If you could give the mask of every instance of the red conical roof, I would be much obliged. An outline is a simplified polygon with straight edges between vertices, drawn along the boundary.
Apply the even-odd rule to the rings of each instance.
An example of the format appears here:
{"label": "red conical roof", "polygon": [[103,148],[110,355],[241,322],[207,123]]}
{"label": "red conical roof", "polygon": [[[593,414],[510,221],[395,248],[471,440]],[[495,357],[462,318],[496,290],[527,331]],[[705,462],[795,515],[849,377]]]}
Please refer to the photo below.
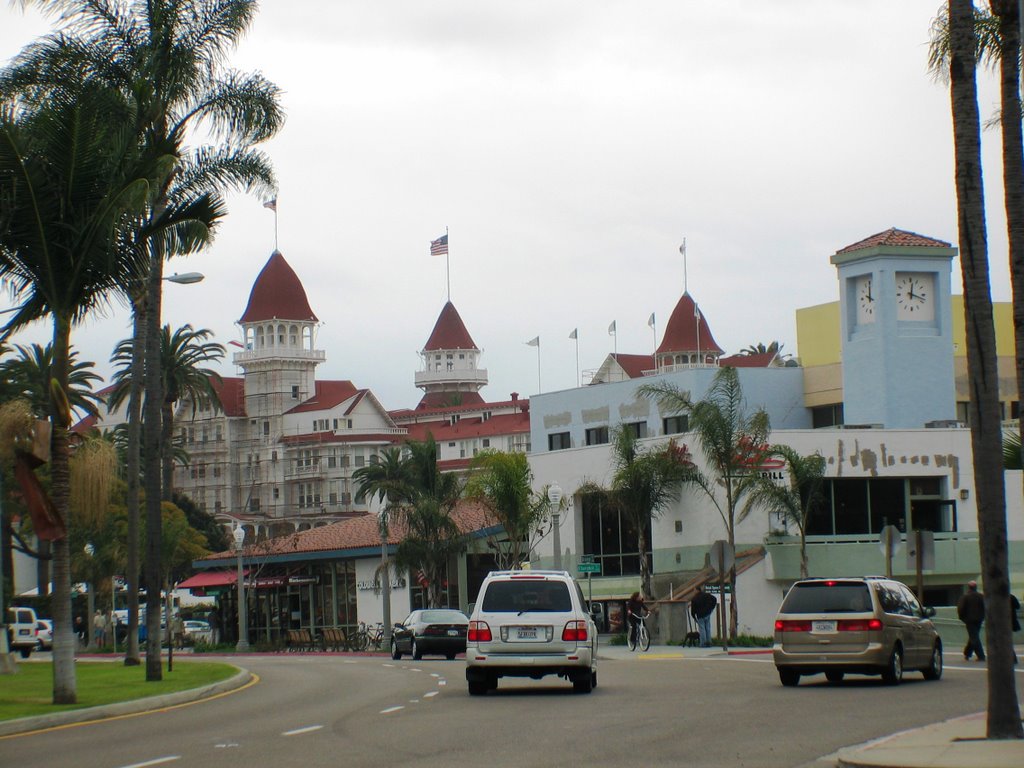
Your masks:
{"label": "red conical roof", "polygon": [[443,308],[436,322],[432,332],[423,349],[424,352],[430,351],[454,349],[477,349],[460,316],[452,303],[448,301]]}
{"label": "red conical roof", "polygon": [[279,251],[275,250],[254,282],[246,309],[239,322],[244,323],[276,319],[317,322],[317,319],[310,307],[301,281]]}
{"label": "red conical roof", "polygon": [[837,255],[858,250],[881,246],[896,247],[938,247],[949,248],[951,243],[896,228],[891,228],[838,250]]}
{"label": "red conical roof", "polygon": [[724,352],[714,340],[709,327],[701,312],[698,319],[697,305],[688,293],[684,292],[668,321],[661,345],[657,348],[657,354],[695,351],[720,353]]}

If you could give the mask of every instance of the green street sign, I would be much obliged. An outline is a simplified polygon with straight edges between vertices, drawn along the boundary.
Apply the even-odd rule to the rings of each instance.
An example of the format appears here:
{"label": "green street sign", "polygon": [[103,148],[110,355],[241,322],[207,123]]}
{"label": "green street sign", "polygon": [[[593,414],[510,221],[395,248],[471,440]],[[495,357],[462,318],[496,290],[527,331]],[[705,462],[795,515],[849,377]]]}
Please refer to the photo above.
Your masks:
{"label": "green street sign", "polygon": [[588,573],[601,574],[601,563],[578,563],[577,567],[578,573]]}

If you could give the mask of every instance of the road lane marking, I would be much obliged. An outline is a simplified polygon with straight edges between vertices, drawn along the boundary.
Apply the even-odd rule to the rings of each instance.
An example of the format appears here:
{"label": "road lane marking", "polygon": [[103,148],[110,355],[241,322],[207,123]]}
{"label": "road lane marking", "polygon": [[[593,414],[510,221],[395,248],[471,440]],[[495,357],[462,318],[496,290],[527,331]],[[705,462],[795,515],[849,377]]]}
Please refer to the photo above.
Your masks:
{"label": "road lane marking", "polygon": [[431,673],[431,677],[438,678],[442,677],[441,676],[439,673]]}
{"label": "road lane marking", "polygon": [[380,711],[380,714],[388,714],[404,709],[404,705],[397,705],[399,706],[394,706]]}
{"label": "road lane marking", "polygon": [[149,766],[153,766],[175,761],[180,760],[181,756],[174,755],[176,756],[168,756],[147,761],[124,766],[121,768],[146,768]]}
{"label": "road lane marking", "polygon": [[442,679],[440,679],[437,684],[439,685],[437,686],[445,686],[446,684],[446,680]]}
{"label": "road lane marking", "polygon": [[440,692],[436,691],[431,691],[424,694],[422,698],[428,698],[436,696]]}
{"label": "road lane marking", "polygon": [[324,727],[321,725],[313,725],[282,732],[281,735],[285,737],[299,735],[319,730]]}

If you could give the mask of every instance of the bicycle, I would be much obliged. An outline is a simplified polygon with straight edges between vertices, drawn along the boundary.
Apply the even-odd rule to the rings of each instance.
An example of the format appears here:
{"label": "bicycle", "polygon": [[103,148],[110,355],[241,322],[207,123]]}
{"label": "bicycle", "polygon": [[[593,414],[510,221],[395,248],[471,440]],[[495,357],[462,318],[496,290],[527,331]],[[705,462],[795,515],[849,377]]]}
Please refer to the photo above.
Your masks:
{"label": "bicycle", "polygon": [[353,640],[353,649],[357,651],[365,651],[369,649],[380,651],[383,647],[384,627],[382,623],[378,623],[374,625],[368,625],[364,622],[359,622],[357,631]]}
{"label": "bicycle", "polygon": [[639,646],[642,651],[647,651],[650,646],[650,636],[645,621],[652,614],[648,613],[640,615],[630,612],[629,616],[638,619],[635,630],[631,626],[627,631],[627,643],[630,651],[634,651]]}

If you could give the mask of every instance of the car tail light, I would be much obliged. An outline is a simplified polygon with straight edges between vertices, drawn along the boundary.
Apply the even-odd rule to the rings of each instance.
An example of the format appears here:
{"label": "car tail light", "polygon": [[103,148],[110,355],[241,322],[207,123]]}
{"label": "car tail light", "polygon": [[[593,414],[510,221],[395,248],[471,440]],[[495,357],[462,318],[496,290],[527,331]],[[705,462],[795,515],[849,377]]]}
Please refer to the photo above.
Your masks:
{"label": "car tail light", "polygon": [[870,619],[848,619],[838,621],[837,626],[838,631],[877,631],[883,628],[882,622],[876,618]]}
{"label": "car tail light", "polygon": [[492,641],[492,634],[488,624],[483,621],[470,621],[467,632],[467,642],[488,642]]}
{"label": "car tail light", "polygon": [[811,622],[802,620],[776,620],[775,625],[775,631],[784,632],[811,632]]}
{"label": "car tail light", "polygon": [[588,637],[587,621],[577,620],[575,621],[570,621],[565,625],[562,635],[562,640],[569,642],[586,642]]}

